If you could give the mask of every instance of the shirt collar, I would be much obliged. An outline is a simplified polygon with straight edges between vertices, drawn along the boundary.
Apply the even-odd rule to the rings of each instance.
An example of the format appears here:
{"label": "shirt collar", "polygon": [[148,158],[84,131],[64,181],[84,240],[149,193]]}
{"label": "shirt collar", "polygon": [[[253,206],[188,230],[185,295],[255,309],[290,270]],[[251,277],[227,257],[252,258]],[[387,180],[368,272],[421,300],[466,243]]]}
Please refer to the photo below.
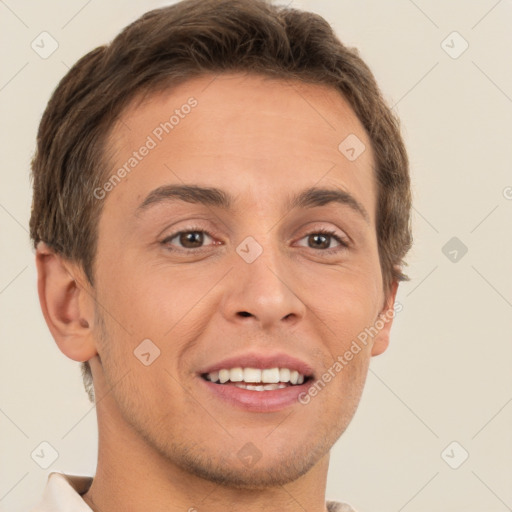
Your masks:
{"label": "shirt collar", "polygon": [[81,496],[87,491],[92,482],[92,477],[73,475],[68,475],[52,471],[49,475],[42,499],[38,506],[32,512],[66,512],[69,510],[76,512],[92,512],[92,510],[86,503]]}
{"label": "shirt collar", "polygon": [[[75,512],[93,512],[83,499],[81,495],[87,492],[94,478],[86,476],[71,475],[55,472],[49,473],[47,484],[40,504],[31,512],[67,512],[72,509]],[[327,508],[329,512],[354,512],[354,510],[347,504],[328,501]]]}

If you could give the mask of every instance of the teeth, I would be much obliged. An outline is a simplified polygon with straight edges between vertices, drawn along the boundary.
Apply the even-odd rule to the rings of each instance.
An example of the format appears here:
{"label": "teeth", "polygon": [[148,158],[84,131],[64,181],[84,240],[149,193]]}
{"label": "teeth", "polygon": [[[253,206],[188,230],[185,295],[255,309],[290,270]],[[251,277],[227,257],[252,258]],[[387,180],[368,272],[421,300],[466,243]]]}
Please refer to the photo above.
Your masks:
{"label": "teeth", "polygon": [[289,386],[283,383],[272,384],[258,385],[244,384],[240,383],[236,383],[235,386],[239,388],[244,389],[258,391],[266,391],[271,390],[282,389]]}
{"label": "teeth", "polygon": [[290,380],[290,370],[287,368],[281,368],[279,371],[279,380],[282,382],[289,382]]}
{"label": "teeth", "polygon": [[242,368],[238,367],[234,368],[229,371],[229,379],[233,382],[240,382],[244,380],[244,372]]}
{"label": "teeth", "polygon": [[261,382],[261,377],[262,371],[259,369],[249,368],[245,368],[244,371],[244,379],[242,379],[246,382],[256,383],[257,382]]}
{"label": "teeth", "polygon": [[287,382],[292,385],[299,385],[304,383],[305,376],[297,371],[286,368],[273,368],[263,369],[235,367],[230,369],[222,369],[218,371],[211,372],[206,375],[207,380],[223,384],[229,381],[234,383],[238,387],[260,391],[276,389],[280,389],[288,386]]}
{"label": "teeth", "polygon": [[279,368],[273,368],[271,369],[266,369],[262,370],[261,381],[265,383],[278,383],[280,380],[280,375]]}

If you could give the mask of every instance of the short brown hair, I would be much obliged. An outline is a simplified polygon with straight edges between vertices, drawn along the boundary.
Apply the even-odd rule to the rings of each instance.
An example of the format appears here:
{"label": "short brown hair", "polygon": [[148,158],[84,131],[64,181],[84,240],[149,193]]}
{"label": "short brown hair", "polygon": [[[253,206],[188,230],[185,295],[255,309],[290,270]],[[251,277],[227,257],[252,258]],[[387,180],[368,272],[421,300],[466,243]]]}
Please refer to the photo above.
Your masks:
{"label": "short brown hair", "polygon": [[[375,156],[375,170],[378,187],[377,208],[377,235],[380,261],[385,291],[393,281],[408,279],[402,272],[403,259],[411,246],[410,216],[411,200],[408,160],[397,119],[385,102],[371,72],[356,50],[343,45],[325,20],[318,15],[272,4],[264,0],[185,0],[176,4],[148,12],[124,29],[110,44],[96,48],[79,60],[63,78],[54,92],[42,117],[37,137],[37,148],[32,163],[34,195],[30,223],[30,234],[35,247],[42,240],[63,257],[81,265],[88,280],[93,284],[98,222],[103,202],[96,199],[92,191],[103,183],[107,172],[106,141],[115,121],[131,101],[140,94],[170,88],[192,78],[206,74],[238,71],[331,86],[338,90],[351,106],[368,133]],[[82,366],[85,386],[92,401],[92,379],[89,365],[86,361]]]}

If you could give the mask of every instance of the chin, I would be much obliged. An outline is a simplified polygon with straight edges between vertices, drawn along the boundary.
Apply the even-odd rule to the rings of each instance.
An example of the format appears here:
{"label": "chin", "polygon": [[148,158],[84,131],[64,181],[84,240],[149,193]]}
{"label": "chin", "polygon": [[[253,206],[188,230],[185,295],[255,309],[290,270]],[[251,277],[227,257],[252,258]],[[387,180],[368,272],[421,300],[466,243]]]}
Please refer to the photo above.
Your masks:
{"label": "chin", "polygon": [[262,458],[252,467],[244,467],[238,459],[232,459],[231,464],[226,461],[218,461],[199,459],[186,461],[184,469],[198,477],[222,486],[235,489],[258,490],[286,485],[298,479],[309,471],[318,461],[309,457],[305,459],[293,455],[285,460],[273,460],[265,463]]}
{"label": "chin", "polygon": [[328,434],[317,430],[317,436],[310,435],[307,441],[298,437],[280,447],[267,443],[268,452],[261,453],[253,444],[249,452],[256,455],[251,462],[244,463],[239,444],[232,450],[225,444],[221,453],[217,451],[220,446],[190,445],[186,447],[175,445],[166,450],[165,456],[183,470],[200,478],[225,487],[248,490],[259,490],[286,485],[300,478],[311,470],[328,455],[331,448],[341,433],[336,429],[331,429]]}

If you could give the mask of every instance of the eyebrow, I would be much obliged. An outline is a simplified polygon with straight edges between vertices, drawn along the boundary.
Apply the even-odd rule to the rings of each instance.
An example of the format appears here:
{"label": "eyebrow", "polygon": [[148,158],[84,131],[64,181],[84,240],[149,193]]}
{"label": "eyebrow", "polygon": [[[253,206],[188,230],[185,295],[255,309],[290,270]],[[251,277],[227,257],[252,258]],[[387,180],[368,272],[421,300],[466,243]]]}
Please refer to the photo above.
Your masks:
{"label": "eyebrow", "polygon": [[[236,199],[224,191],[214,187],[205,187],[194,185],[166,185],[157,188],[149,193],[143,201],[137,208],[136,212],[142,212],[157,204],[179,201],[216,207],[226,210],[231,210]],[[362,204],[347,192],[340,189],[322,188],[313,187],[304,190],[297,194],[288,198],[287,209],[320,207],[330,203],[336,203],[346,205],[361,216],[367,223],[371,222],[368,213]]]}
{"label": "eyebrow", "polygon": [[213,206],[228,210],[231,209],[234,201],[232,197],[220,189],[209,187],[202,187],[194,185],[168,185],[157,188],[149,193],[141,204],[137,207],[137,211],[143,211],[156,204],[164,202],[170,202],[179,200],[191,203],[202,204],[209,206]]}
{"label": "eyebrow", "polygon": [[364,206],[349,193],[340,189],[320,188],[316,188],[309,188],[294,196],[289,200],[288,204],[291,209],[296,208],[309,208],[323,206],[330,203],[336,203],[346,205],[361,216],[368,223],[370,223],[370,218]]}

